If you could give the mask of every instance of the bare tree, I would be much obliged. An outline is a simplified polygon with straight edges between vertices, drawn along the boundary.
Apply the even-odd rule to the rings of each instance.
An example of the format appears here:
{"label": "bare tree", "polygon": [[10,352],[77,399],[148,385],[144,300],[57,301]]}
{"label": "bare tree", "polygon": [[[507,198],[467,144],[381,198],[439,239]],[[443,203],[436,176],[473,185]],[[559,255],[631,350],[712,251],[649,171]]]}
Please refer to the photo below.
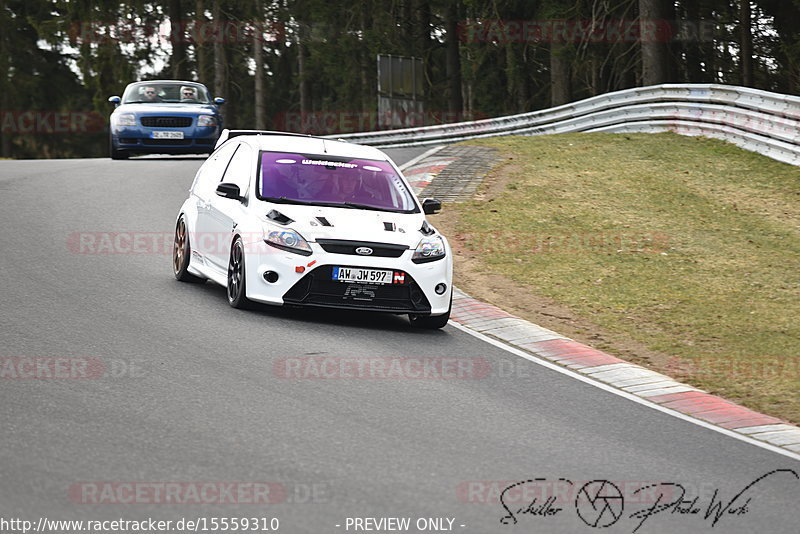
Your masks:
{"label": "bare tree", "polygon": [[264,82],[263,48],[264,28],[262,22],[263,19],[262,4],[261,0],[254,0],[256,17],[254,21],[253,42],[253,54],[255,65],[255,82],[254,93],[255,125],[256,129],[262,130],[266,129],[265,93]]}
{"label": "bare tree", "polygon": [[460,55],[458,31],[458,6],[460,2],[456,1],[451,1],[447,7],[445,23],[446,25],[446,68],[448,84],[448,111],[453,112],[463,112],[462,81]]}
{"label": "bare tree", "polygon": [[300,33],[300,37],[297,44],[298,48],[297,56],[298,62],[298,81],[300,112],[302,117],[311,110],[309,90],[306,69],[306,49],[303,40],[303,32],[301,28]]}
{"label": "bare tree", "polygon": [[[670,65],[671,57],[668,44],[657,38],[642,38],[641,43],[642,69],[642,84],[646,86],[667,83],[670,77]],[[669,0],[639,0],[640,27],[645,28],[651,28],[655,25],[664,24],[670,20],[669,14],[670,10]]]}
{"label": "bare tree", "polygon": [[740,0],[740,33],[741,39],[740,50],[741,84],[748,87],[753,87],[753,46],[751,5],[749,0]]}
{"label": "bare tree", "polygon": [[[208,77],[208,50],[206,45],[201,38],[193,41],[195,55],[197,67],[197,79],[205,84]],[[204,35],[204,31],[207,21],[205,14],[205,5],[204,0],[196,0],[195,5],[195,36],[200,36]]]}
{"label": "bare tree", "polygon": [[[229,90],[228,69],[228,63],[226,46],[224,41],[226,18],[220,4],[221,0],[214,0],[212,10],[212,15],[214,24],[217,31],[214,36],[214,89],[215,97],[221,96],[228,97]],[[227,119],[230,112],[230,105],[228,108],[222,107],[223,118]]]}
{"label": "bare tree", "polygon": [[568,49],[563,42],[558,42],[555,38],[550,46],[550,76],[551,98],[551,106],[558,106],[572,101],[571,88],[571,62],[566,53]]}
{"label": "bare tree", "polygon": [[170,61],[173,78],[181,80],[186,79],[188,75],[186,45],[185,23],[183,20],[183,9],[181,0],[169,0],[168,11],[170,22],[170,37],[172,52]]}

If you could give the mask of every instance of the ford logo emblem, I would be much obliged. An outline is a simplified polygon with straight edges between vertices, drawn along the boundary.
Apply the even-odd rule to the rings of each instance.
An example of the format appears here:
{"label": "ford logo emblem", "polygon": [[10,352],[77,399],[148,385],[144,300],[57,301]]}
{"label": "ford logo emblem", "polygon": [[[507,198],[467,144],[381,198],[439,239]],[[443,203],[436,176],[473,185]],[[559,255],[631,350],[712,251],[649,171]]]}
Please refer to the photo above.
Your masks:
{"label": "ford logo emblem", "polygon": [[355,250],[356,253],[360,255],[372,255],[373,253],[373,249],[368,247],[357,247]]}

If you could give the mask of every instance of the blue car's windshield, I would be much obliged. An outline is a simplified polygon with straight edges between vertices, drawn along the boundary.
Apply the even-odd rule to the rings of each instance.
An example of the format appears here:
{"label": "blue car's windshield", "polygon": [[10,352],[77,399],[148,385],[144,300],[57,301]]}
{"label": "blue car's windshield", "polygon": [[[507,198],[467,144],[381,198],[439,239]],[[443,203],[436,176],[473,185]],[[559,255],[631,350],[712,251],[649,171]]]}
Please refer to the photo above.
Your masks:
{"label": "blue car's windshield", "polygon": [[210,104],[210,99],[205,87],[201,85],[187,82],[163,83],[153,83],[143,82],[129,85],[124,94],[122,100],[122,104],[141,103],[189,103]]}
{"label": "blue car's windshield", "polygon": [[271,152],[263,151],[260,155],[261,160],[258,191],[260,198],[275,202],[306,204],[410,213],[418,211],[412,195],[389,162],[385,161],[343,158],[330,156]]}

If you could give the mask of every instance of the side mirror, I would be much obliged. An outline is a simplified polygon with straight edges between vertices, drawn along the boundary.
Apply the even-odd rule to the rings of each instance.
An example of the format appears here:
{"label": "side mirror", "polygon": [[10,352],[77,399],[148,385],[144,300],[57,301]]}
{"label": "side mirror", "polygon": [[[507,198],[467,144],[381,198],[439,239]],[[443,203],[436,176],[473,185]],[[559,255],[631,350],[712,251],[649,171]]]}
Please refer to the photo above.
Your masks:
{"label": "side mirror", "polygon": [[216,189],[216,194],[219,196],[236,200],[242,200],[242,199],[238,185],[231,183],[220,183]]}
{"label": "side mirror", "polygon": [[116,106],[120,105],[121,99],[119,96],[112,96],[108,98],[108,102],[112,103]]}
{"label": "side mirror", "polygon": [[422,203],[423,212],[426,214],[435,214],[439,212],[442,208],[441,201],[431,198],[425,198]]}
{"label": "side mirror", "polygon": [[220,97],[217,97],[213,100],[216,105],[221,105],[225,103],[226,101],[225,99]]}

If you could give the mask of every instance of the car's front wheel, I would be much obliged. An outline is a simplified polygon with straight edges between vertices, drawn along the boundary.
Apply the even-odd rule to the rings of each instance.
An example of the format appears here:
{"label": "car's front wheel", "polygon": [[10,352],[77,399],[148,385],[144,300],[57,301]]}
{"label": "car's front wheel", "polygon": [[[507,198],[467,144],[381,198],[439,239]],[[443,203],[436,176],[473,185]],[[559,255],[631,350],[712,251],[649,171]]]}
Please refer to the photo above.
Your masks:
{"label": "car's front wheel", "polygon": [[128,159],[129,154],[127,152],[118,150],[115,146],[112,138],[110,135],[109,140],[109,146],[110,156],[112,160],[119,160]]}
{"label": "car's front wheel", "polygon": [[245,256],[244,249],[241,238],[237,237],[232,245],[231,250],[228,268],[227,283],[227,295],[229,304],[234,308],[245,309],[250,307],[250,302],[246,296]]}
{"label": "car's front wheel", "polygon": [[445,314],[433,316],[423,316],[411,314],[409,316],[410,322],[412,327],[427,329],[440,329],[447,325],[452,308],[452,298],[451,296],[450,306]]}
{"label": "car's front wheel", "polygon": [[188,272],[188,270],[191,254],[191,247],[184,215],[181,215],[176,225],[173,249],[173,272],[176,279],[183,282],[199,283],[205,280]]}

